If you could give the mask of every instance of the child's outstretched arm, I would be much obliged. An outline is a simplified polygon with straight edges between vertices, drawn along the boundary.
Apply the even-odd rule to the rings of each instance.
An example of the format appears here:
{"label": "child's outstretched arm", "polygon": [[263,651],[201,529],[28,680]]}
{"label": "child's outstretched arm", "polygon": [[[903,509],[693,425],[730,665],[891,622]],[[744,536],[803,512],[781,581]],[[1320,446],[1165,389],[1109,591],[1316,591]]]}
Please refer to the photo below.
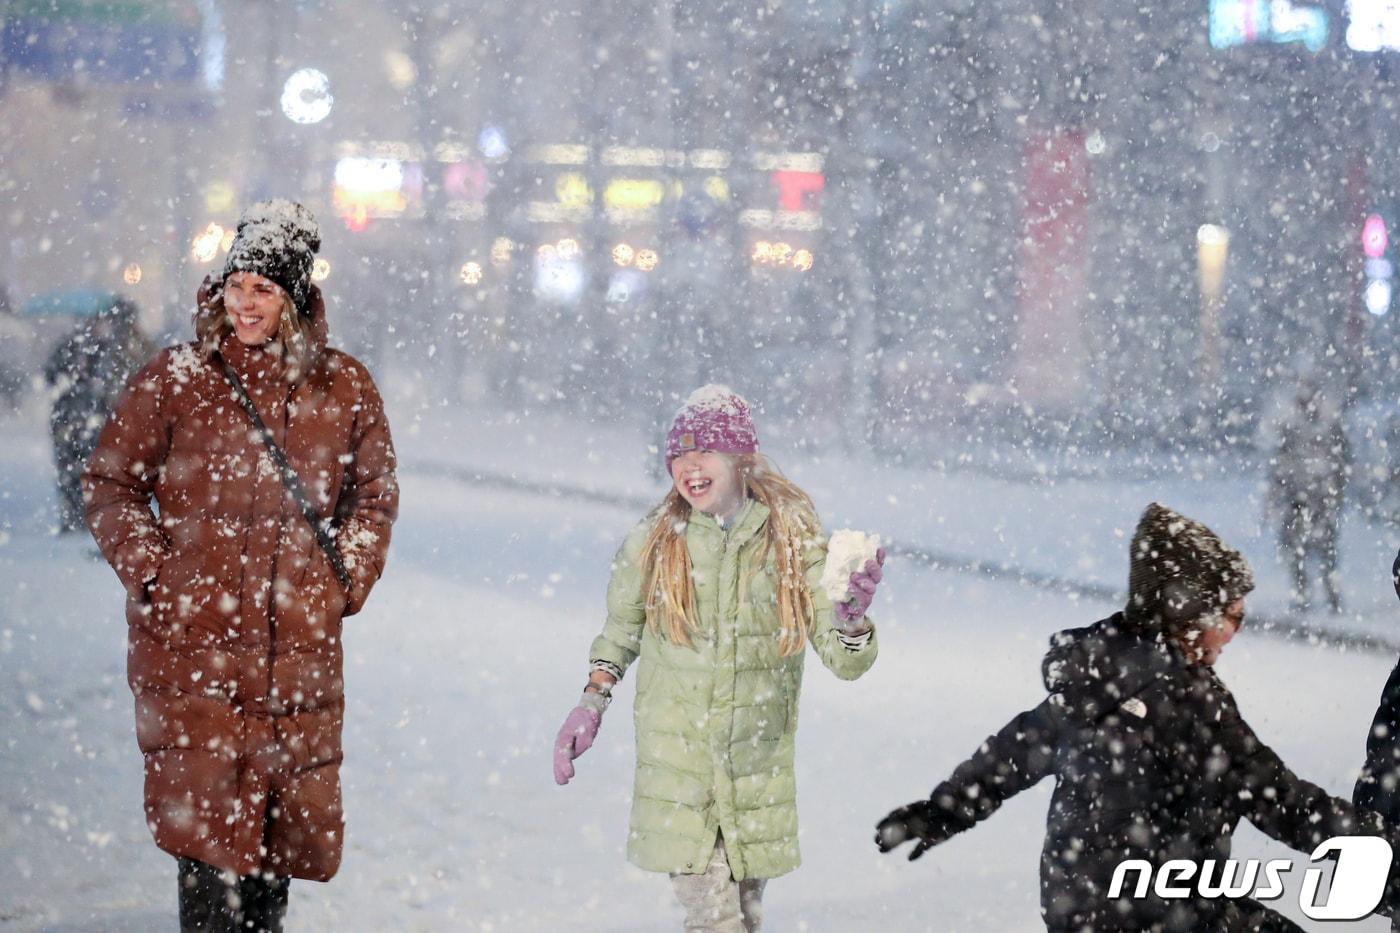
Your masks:
{"label": "child's outstretched arm", "polygon": [[812,600],[813,620],[810,636],[812,646],[826,667],[842,680],[855,680],[866,672],[874,662],[878,652],[873,620],[865,614],[882,573],[880,563],[871,560],[863,570],[853,575],[852,592],[857,594],[847,606],[847,610],[858,606],[858,613],[846,611],[843,618],[838,618],[831,601],[821,584],[827,554],[823,548],[813,548],[807,553],[806,580]]}
{"label": "child's outstretched arm", "polygon": [[1017,716],[995,735],[988,738],[971,757],[957,767],[950,778],[936,787],[930,797],[894,810],[877,825],[876,843],[882,852],[888,852],[909,840],[918,840],[909,856],[912,861],[934,846],[986,819],[1011,797],[1041,780],[1050,773],[1058,725],[1055,711],[1049,698],[1038,706]]}

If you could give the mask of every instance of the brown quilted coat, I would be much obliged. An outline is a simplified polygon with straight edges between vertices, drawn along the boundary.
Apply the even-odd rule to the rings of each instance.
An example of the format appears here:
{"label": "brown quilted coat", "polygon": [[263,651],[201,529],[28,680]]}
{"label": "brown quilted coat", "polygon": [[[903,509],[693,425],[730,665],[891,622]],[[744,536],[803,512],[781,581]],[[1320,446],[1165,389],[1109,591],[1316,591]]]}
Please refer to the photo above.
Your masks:
{"label": "brown quilted coat", "polygon": [[135,697],[137,740],[145,759],[145,808],[150,829],[161,849],[245,875],[258,870],[313,880],[329,880],[338,869],[344,837],[339,775],[343,713],[342,618],[359,611],[383,567],[398,503],[394,452],[379,393],[364,367],[345,353],[325,349],[324,307],[317,294],[310,303],[315,326],[304,376],[291,384],[279,356],[225,337],[219,349],[239,376],[322,516],[335,519],[335,538],[353,583],[346,593],[216,364],[191,343],[165,349],[130,380],[101,436],[84,478],[88,523],[104,555],[126,586],[129,633],[128,680]]}

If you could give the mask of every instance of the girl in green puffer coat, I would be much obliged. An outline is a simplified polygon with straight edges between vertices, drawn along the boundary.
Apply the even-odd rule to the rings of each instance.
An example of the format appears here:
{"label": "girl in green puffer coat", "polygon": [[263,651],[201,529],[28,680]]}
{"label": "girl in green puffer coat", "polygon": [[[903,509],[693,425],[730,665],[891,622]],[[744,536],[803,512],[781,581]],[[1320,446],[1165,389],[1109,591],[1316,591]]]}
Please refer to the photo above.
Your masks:
{"label": "girl in green puffer coat", "polygon": [[555,781],[565,785],[574,775],[573,761],[593,744],[613,686],[639,658],[634,718],[637,732],[637,760],[627,858],[643,869],[668,873],[686,914],[686,930],[737,933],[758,930],[763,883],[799,866],[794,747],[805,648],[809,643],[827,667],[841,679],[853,680],[869,669],[878,652],[873,624],[865,615],[882,574],[883,550],[851,576],[847,599],[834,606],[820,584],[827,553],[812,501],[761,455],[747,402],[724,386],[707,386],[693,393],[678,413],[666,440],[666,460],[674,485],[661,504],[634,529],[617,553],[608,590],[606,624],[590,649],[591,674],[582,697],[560,730],[554,749]]}

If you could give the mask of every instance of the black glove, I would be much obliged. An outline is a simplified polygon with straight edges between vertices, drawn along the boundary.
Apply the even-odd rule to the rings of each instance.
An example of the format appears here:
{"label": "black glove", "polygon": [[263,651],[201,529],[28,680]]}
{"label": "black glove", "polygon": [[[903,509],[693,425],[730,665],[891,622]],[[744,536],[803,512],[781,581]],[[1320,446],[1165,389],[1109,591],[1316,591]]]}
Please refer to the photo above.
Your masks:
{"label": "black glove", "polygon": [[934,805],[931,800],[922,800],[894,810],[878,823],[875,841],[881,852],[888,853],[910,839],[918,840],[908,857],[910,861],[920,858],[926,851],[955,834],[958,830],[953,827],[950,814]]}

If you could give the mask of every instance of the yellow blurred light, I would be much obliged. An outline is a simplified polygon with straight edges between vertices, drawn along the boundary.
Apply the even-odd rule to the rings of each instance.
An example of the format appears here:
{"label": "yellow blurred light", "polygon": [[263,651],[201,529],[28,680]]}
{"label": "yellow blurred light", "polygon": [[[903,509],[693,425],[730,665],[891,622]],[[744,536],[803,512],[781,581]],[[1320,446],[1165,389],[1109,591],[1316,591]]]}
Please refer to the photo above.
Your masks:
{"label": "yellow blurred light", "polygon": [[197,262],[204,263],[212,261],[216,256],[226,231],[219,224],[211,222],[204,230],[192,239],[191,256]]}
{"label": "yellow blurred light", "polygon": [[126,265],[123,271],[123,279],[126,284],[131,285],[139,284],[143,275],[143,270],[139,264],[133,262]]}
{"label": "yellow blurred light", "polygon": [[629,244],[623,243],[619,243],[613,247],[611,254],[613,261],[619,266],[626,266],[632,263],[635,255],[635,251]]}
{"label": "yellow blurred light", "polygon": [[406,89],[413,84],[417,76],[417,69],[411,57],[399,50],[390,50],[385,53],[384,63],[390,83],[395,88],[401,91]]}
{"label": "yellow blurred light", "polygon": [[803,249],[799,249],[794,253],[791,263],[794,268],[800,271],[808,271],[813,267],[814,261],[813,255],[809,250]]}
{"label": "yellow blurred light", "polygon": [[665,199],[665,185],[659,180],[619,178],[609,182],[604,191],[604,201],[606,206],[613,209],[634,210],[651,208],[660,205]]}
{"label": "yellow blurred light", "polygon": [[666,154],[664,150],[656,148],[622,147],[607,147],[600,153],[600,160],[603,165],[616,166],[630,166],[661,167],[665,162]]}
{"label": "yellow blurred light", "polygon": [[550,164],[560,164],[579,165],[587,163],[589,156],[589,147],[585,145],[567,144],[552,144],[533,147],[526,153],[526,161]]}
{"label": "yellow blurred light", "polygon": [[752,255],[752,261],[761,264],[765,264],[773,260],[773,245],[767,241],[760,241],[755,243]]}
{"label": "yellow blurred light", "polygon": [[537,253],[541,260],[548,262],[553,261],[557,255],[557,247],[553,244],[543,244],[537,248]]}
{"label": "yellow blurred light", "polygon": [[576,258],[580,252],[580,248],[578,242],[571,238],[563,238],[556,245],[559,258],[566,260]]}
{"label": "yellow blurred light", "polygon": [[727,202],[730,198],[730,189],[726,180],[719,176],[709,176],[703,184],[703,191],[713,200],[720,202]]}
{"label": "yellow blurred light", "polygon": [[312,279],[317,282],[325,281],[329,276],[331,269],[331,265],[328,260],[322,258],[318,258],[314,260],[312,268]]}
{"label": "yellow blurred light", "polygon": [[555,193],[559,202],[569,207],[584,207],[590,205],[593,199],[593,192],[586,179],[582,174],[571,172],[560,174],[555,183]]}
{"label": "yellow blurred light", "polygon": [[515,246],[514,242],[506,237],[499,237],[494,240],[490,250],[490,257],[492,264],[500,267],[508,264]]}
{"label": "yellow blurred light", "polygon": [[478,262],[470,261],[461,266],[460,277],[462,282],[467,285],[478,285],[483,279],[484,273],[483,267]]}
{"label": "yellow blurred light", "polygon": [[773,262],[780,264],[786,263],[789,259],[792,253],[792,247],[785,242],[777,242],[772,245]]}
{"label": "yellow blurred light", "polygon": [[209,212],[218,214],[232,210],[235,204],[236,193],[232,184],[224,181],[215,181],[206,186],[204,194],[205,206]]}
{"label": "yellow blurred light", "polygon": [[235,230],[226,230],[219,242],[219,250],[226,253],[230,250],[235,238]]}
{"label": "yellow blurred light", "polygon": [[659,256],[655,251],[648,249],[642,249],[637,252],[635,262],[637,268],[642,271],[650,271],[655,268],[659,261]]}

